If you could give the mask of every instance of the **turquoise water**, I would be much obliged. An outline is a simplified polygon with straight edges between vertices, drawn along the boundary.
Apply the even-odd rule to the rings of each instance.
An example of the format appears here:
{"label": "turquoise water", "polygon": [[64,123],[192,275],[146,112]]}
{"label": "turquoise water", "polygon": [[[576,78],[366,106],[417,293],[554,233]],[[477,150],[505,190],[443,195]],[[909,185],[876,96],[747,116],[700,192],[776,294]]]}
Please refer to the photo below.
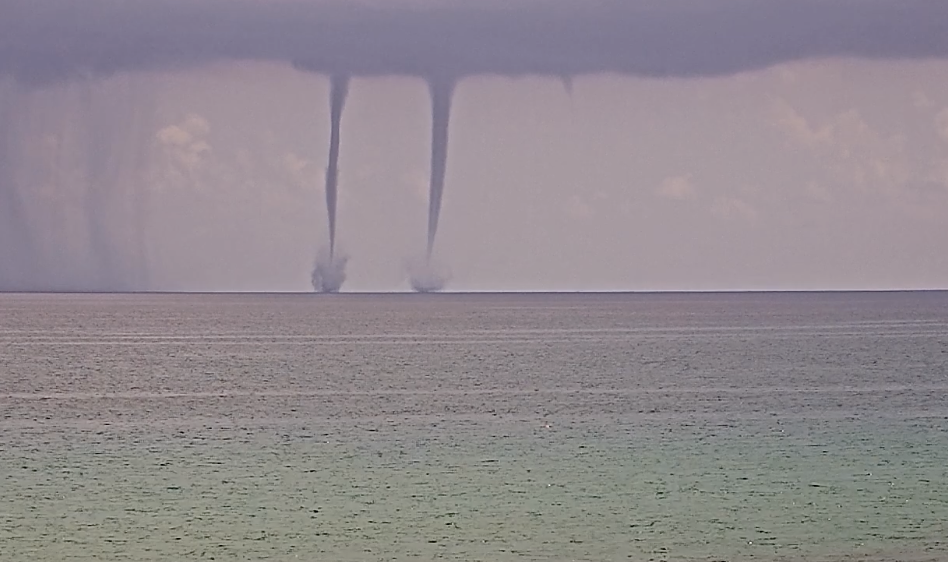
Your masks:
{"label": "turquoise water", "polygon": [[601,295],[130,295],[0,295],[0,549],[0,560],[750,560],[948,560],[948,293],[895,294]]}

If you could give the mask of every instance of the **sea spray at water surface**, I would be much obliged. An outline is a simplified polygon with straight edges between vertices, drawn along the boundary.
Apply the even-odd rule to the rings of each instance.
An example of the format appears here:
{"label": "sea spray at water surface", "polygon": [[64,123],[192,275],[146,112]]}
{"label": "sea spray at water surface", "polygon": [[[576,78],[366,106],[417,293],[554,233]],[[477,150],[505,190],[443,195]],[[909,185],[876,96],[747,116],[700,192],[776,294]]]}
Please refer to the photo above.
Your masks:
{"label": "sea spray at water surface", "polygon": [[346,278],[345,267],[348,261],[348,256],[341,252],[337,252],[332,256],[327,248],[322,248],[317,255],[314,267],[311,276],[311,280],[313,287],[317,292],[330,293],[335,293],[339,291]]}
{"label": "sea spray at water surface", "polygon": [[409,280],[412,288],[415,292],[424,293],[438,292],[442,291],[447,283],[451,279],[451,274],[447,267],[432,258],[427,257],[423,258],[417,258],[410,260],[405,264],[409,275]]}

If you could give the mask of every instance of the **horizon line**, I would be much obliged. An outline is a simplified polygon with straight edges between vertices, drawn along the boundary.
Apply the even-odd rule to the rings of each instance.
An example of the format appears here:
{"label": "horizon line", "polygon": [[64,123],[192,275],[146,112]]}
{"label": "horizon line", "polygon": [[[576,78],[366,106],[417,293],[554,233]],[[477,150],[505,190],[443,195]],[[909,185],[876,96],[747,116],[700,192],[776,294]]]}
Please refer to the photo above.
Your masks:
{"label": "horizon line", "polygon": [[342,291],[331,293],[325,293],[314,291],[298,291],[212,290],[199,291],[157,290],[125,291],[67,290],[0,290],[0,296],[11,295],[262,295],[278,295],[297,296],[308,295],[328,297],[337,296],[437,295],[454,296],[495,295],[681,295],[742,295],[765,294],[880,294],[903,293],[941,293],[948,292],[948,288],[884,288],[882,289],[731,289],[697,290],[680,289],[672,290],[649,289],[643,290],[452,290],[424,293],[407,290],[379,291]]}

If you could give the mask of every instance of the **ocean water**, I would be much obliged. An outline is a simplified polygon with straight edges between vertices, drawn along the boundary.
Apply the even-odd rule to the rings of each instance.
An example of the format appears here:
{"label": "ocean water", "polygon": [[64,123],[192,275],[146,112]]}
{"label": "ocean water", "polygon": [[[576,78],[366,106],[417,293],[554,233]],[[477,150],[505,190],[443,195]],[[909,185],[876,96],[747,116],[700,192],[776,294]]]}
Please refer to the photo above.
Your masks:
{"label": "ocean water", "polygon": [[625,560],[948,560],[948,293],[539,295],[0,295],[0,560],[327,560],[604,561]]}

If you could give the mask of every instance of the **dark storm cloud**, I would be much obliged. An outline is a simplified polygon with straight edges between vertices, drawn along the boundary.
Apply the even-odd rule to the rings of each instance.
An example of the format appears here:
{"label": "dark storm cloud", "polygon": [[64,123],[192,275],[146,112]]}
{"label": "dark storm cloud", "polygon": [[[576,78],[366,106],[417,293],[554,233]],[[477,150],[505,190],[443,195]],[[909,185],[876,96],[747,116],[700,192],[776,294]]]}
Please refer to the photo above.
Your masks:
{"label": "dark storm cloud", "polygon": [[0,0],[0,71],[37,84],[77,75],[185,67],[223,60],[282,60],[313,71],[357,75],[393,74],[460,77],[476,74],[564,76],[605,72],[650,76],[709,76],[759,68],[786,61],[818,57],[847,56],[886,59],[943,57],[948,55],[948,3],[943,0],[529,0],[452,2],[378,2],[299,0]]}

